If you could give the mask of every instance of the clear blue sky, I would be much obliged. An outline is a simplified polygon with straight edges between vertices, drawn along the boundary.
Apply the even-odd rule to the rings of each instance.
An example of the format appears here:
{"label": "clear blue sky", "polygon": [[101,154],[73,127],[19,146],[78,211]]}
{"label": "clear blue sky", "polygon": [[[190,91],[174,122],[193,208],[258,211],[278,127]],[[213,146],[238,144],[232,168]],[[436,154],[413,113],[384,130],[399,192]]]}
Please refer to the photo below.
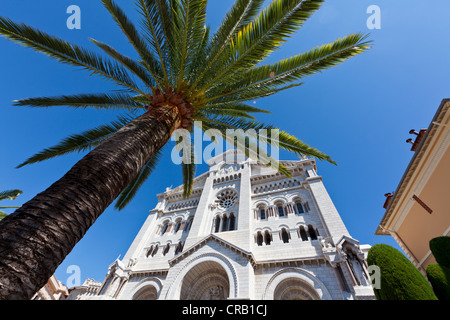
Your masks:
{"label": "clear blue sky", "polygon": [[[261,121],[274,124],[333,157],[339,166],[318,161],[318,172],[352,236],[364,244],[386,243],[398,247],[393,239],[387,236],[374,236],[374,232],[383,215],[384,194],[395,190],[413,154],[405,140],[409,137],[408,130],[427,128],[442,98],[449,98],[450,50],[450,2],[446,0],[434,0],[425,7],[423,1],[351,0],[329,0],[286,45],[268,60],[273,61],[296,54],[354,32],[369,32],[375,46],[368,52],[353,58],[339,66],[306,79],[304,86],[257,101],[255,105],[271,110],[272,114],[259,117]],[[41,54],[2,38],[0,42],[0,118],[2,123],[0,169],[0,190],[19,188],[25,193],[6,205],[21,205],[61,177],[83,154],[73,154],[18,169],[14,168],[31,155],[58,142],[64,137],[110,121],[116,116],[113,112],[89,110],[73,110],[63,107],[37,109],[13,107],[11,101],[20,98],[66,94],[103,92],[116,88],[98,77],[89,77],[87,73],[59,63]],[[68,265],[78,265],[81,270],[81,281],[88,277],[103,282],[108,267],[119,255],[123,257],[156,201],[156,194],[164,191],[166,186],[181,184],[181,170],[171,163],[170,153],[165,156],[158,169],[126,209],[119,212],[110,207],[102,215],[56,271],[57,278],[66,284]],[[32,25],[71,42],[96,50],[89,37],[111,44],[119,50],[132,55],[132,50],[99,0],[61,0],[55,1],[5,0],[0,2],[0,15]],[[208,22],[214,31],[233,0],[210,0]],[[81,30],[70,30],[66,28],[67,7],[74,4],[81,8]],[[381,7],[381,30],[367,30],[367,9],[371,4]],[[131,0],[117,1],[132,17],[137,17]],[[281,159],[295,159],[294,155],[282,152]],[[198,175],[206,170],[205,166],[200,166]]]}

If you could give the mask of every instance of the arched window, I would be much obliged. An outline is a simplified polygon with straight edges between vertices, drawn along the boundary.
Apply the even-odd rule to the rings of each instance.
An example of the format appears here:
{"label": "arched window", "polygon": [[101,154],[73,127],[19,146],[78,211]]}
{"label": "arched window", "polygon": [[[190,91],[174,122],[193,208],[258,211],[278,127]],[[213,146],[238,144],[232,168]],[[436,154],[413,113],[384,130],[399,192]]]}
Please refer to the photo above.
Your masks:
{"label": "arched window", "polygon": [[164,235],[166,232],[168,228],[169,223],[168,222],[167,220],[166,222],[164,222],[161,232],[161,235]]}
{"label": "arched window", "polygon": [[186,223],[185,228],[184,226],[184,231],[186,231],[186,232],[190,230],[190,229],[192,225],[193,219],[191,216],[191,219],[190,217]]}
{"label": "arched window", "polygon": [[268,230],[266,230],[264,236],[264,241],[266,245],[270,245],[270,244],[272,240],[271,234],[270,234]]}
{"label": "arched window", "polygon": [[262,246],[263,240],[263,236],[261,232],[262,231],[258,231],[257,235],[256,240],[258,246]]}
{"label": "arched window", "polygon": [[266,218],[266,209],[264,207],[260,207],[259,210],[259,217],[261,220],[265,220]]}
{"label": "arched window", "polygon": [[305,226],[300,226],[300,236],[303,242],[304,241],[308,241],[308,235],[304,227]]}
{"label": "arched window", "polygon": [[168,252],[170,249],[170,245],[168,242],[167,244],[163,251],[163,255],[165,256]]}
{"label": "arched window", "polygon": [[228,227],[228,219],[226,215],[224,215],[222,219],[222,229],[221,231],[223,232],[229,230],[227,229]]}
{"label": "arched window", "polygon": [[179,231],[181,224],[181,220],[177,220],[174,230],[174,233],[177,233]]}
{"label": "arched window", "polygon": [[308,228],[308,232],[311,240],[317,240],[317,235],[315,230],[312,225],[309,225]]}
{"label": "arched window", "polygon": [[297,214],[301,214],[304,213],[304,209],[300,200],[297,200],[295,203],[296,208],[297,212]]}
{"label": "arched window", "polygon": [[220,229],[221,219],[219,215],[217,215],[214,222],[214,232],[216,233],[220,231]]}
{"label": "arched window", "polygon": [[182,252],[183,246],[184,246],[183,242],[180,241],[177,246],[175,250],[175,255],[176,255]]}
{"label": "arched window", "polygon": [[153,249],[153,245],[151,246],[150,247],[147,251],[146,254],[147,259],[152,253]]}
{"label": "arched window", "polygon": [[152,257],[155,256],[158,251],[158,245],[155,245],[155,247],[151,254]]}
{"label": "arched window", "polygon": [[284,243],[288,243],[289,241],[289,235],[286,229],[284,227],[281,232],[281,237]]}
{"label": "arched window", "polygon": [[230,214],[229,223],[229,229],[228,227],[229,231],[237,230],[236,229],[236,221],[234,213],[232,213]]}
{"label": "arched window", "polygon": [[300,226],[300,236],[303,242],[304,241],[308,241],[308,236],[306,232],[304,227],[302,226]]}
{"label": "arched window", "polygon": [[279,217],[284,217],[285,215],[285,211],[283,206],[282,203],[278,203],[276,204]]}

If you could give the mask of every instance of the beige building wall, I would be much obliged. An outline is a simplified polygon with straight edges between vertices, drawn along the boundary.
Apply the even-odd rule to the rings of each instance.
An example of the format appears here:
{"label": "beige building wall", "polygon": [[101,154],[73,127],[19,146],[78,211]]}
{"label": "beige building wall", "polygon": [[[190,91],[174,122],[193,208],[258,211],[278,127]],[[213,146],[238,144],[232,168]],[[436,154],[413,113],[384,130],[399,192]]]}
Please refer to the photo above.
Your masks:
{"label": "beige building wall", "polygon": [[449,147],[450,141],[450,100],[443,100],[425,135],[419,145],[396,191],[376,232],[379,235],[392,235],[419,270],[424,272],[427,265],[435,262],[429,247],[429,241],[433,238],[444,235],[449,235],[450,229],[450,151]]}

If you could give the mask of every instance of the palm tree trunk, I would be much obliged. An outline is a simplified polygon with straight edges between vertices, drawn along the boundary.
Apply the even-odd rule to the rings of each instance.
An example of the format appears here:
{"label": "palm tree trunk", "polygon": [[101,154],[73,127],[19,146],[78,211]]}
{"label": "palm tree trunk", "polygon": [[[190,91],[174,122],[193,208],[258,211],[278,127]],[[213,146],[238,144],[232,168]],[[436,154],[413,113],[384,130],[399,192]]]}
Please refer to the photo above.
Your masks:
{"label": "palm tree trunk", "polygon": [[44,286],[59,265],[100,215],[132,180],[155,153],[169,140],[172,133],[180,124],[180,117],[175,108],[164,106],[153,109],[132,121],[79,161],[60,179],[43,192],[36,196],[0,222],[0,299],[30,299],[34,293]]}

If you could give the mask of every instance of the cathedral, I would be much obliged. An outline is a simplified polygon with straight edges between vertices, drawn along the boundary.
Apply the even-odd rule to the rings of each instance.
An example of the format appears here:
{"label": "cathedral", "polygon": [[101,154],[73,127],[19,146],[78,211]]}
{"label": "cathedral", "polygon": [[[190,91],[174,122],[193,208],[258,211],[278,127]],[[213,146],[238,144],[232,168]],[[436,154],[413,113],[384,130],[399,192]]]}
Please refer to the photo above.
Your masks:
{"label": "cathedral", "polygon": [[318,175],[315,160],[303,157],[297,161],[280,161],[293,175],[289,178],[258,162],[247,158],[237,150],[230,150],[207,161],[210,170],[194,179],[193,191],[189,199],[183,198],[183,186],[168,188],[162,193],[157,195],[158,203],[149,215],[124,257],[110,265],[105,280],[101,283],[87,284],[72,291],[68,299],[169,300],[213,300],[236,299],[275,300],[342,300],[375,299],[365,257],[370,246],[361,244],[350,235],[323,184],[322,177]]}

